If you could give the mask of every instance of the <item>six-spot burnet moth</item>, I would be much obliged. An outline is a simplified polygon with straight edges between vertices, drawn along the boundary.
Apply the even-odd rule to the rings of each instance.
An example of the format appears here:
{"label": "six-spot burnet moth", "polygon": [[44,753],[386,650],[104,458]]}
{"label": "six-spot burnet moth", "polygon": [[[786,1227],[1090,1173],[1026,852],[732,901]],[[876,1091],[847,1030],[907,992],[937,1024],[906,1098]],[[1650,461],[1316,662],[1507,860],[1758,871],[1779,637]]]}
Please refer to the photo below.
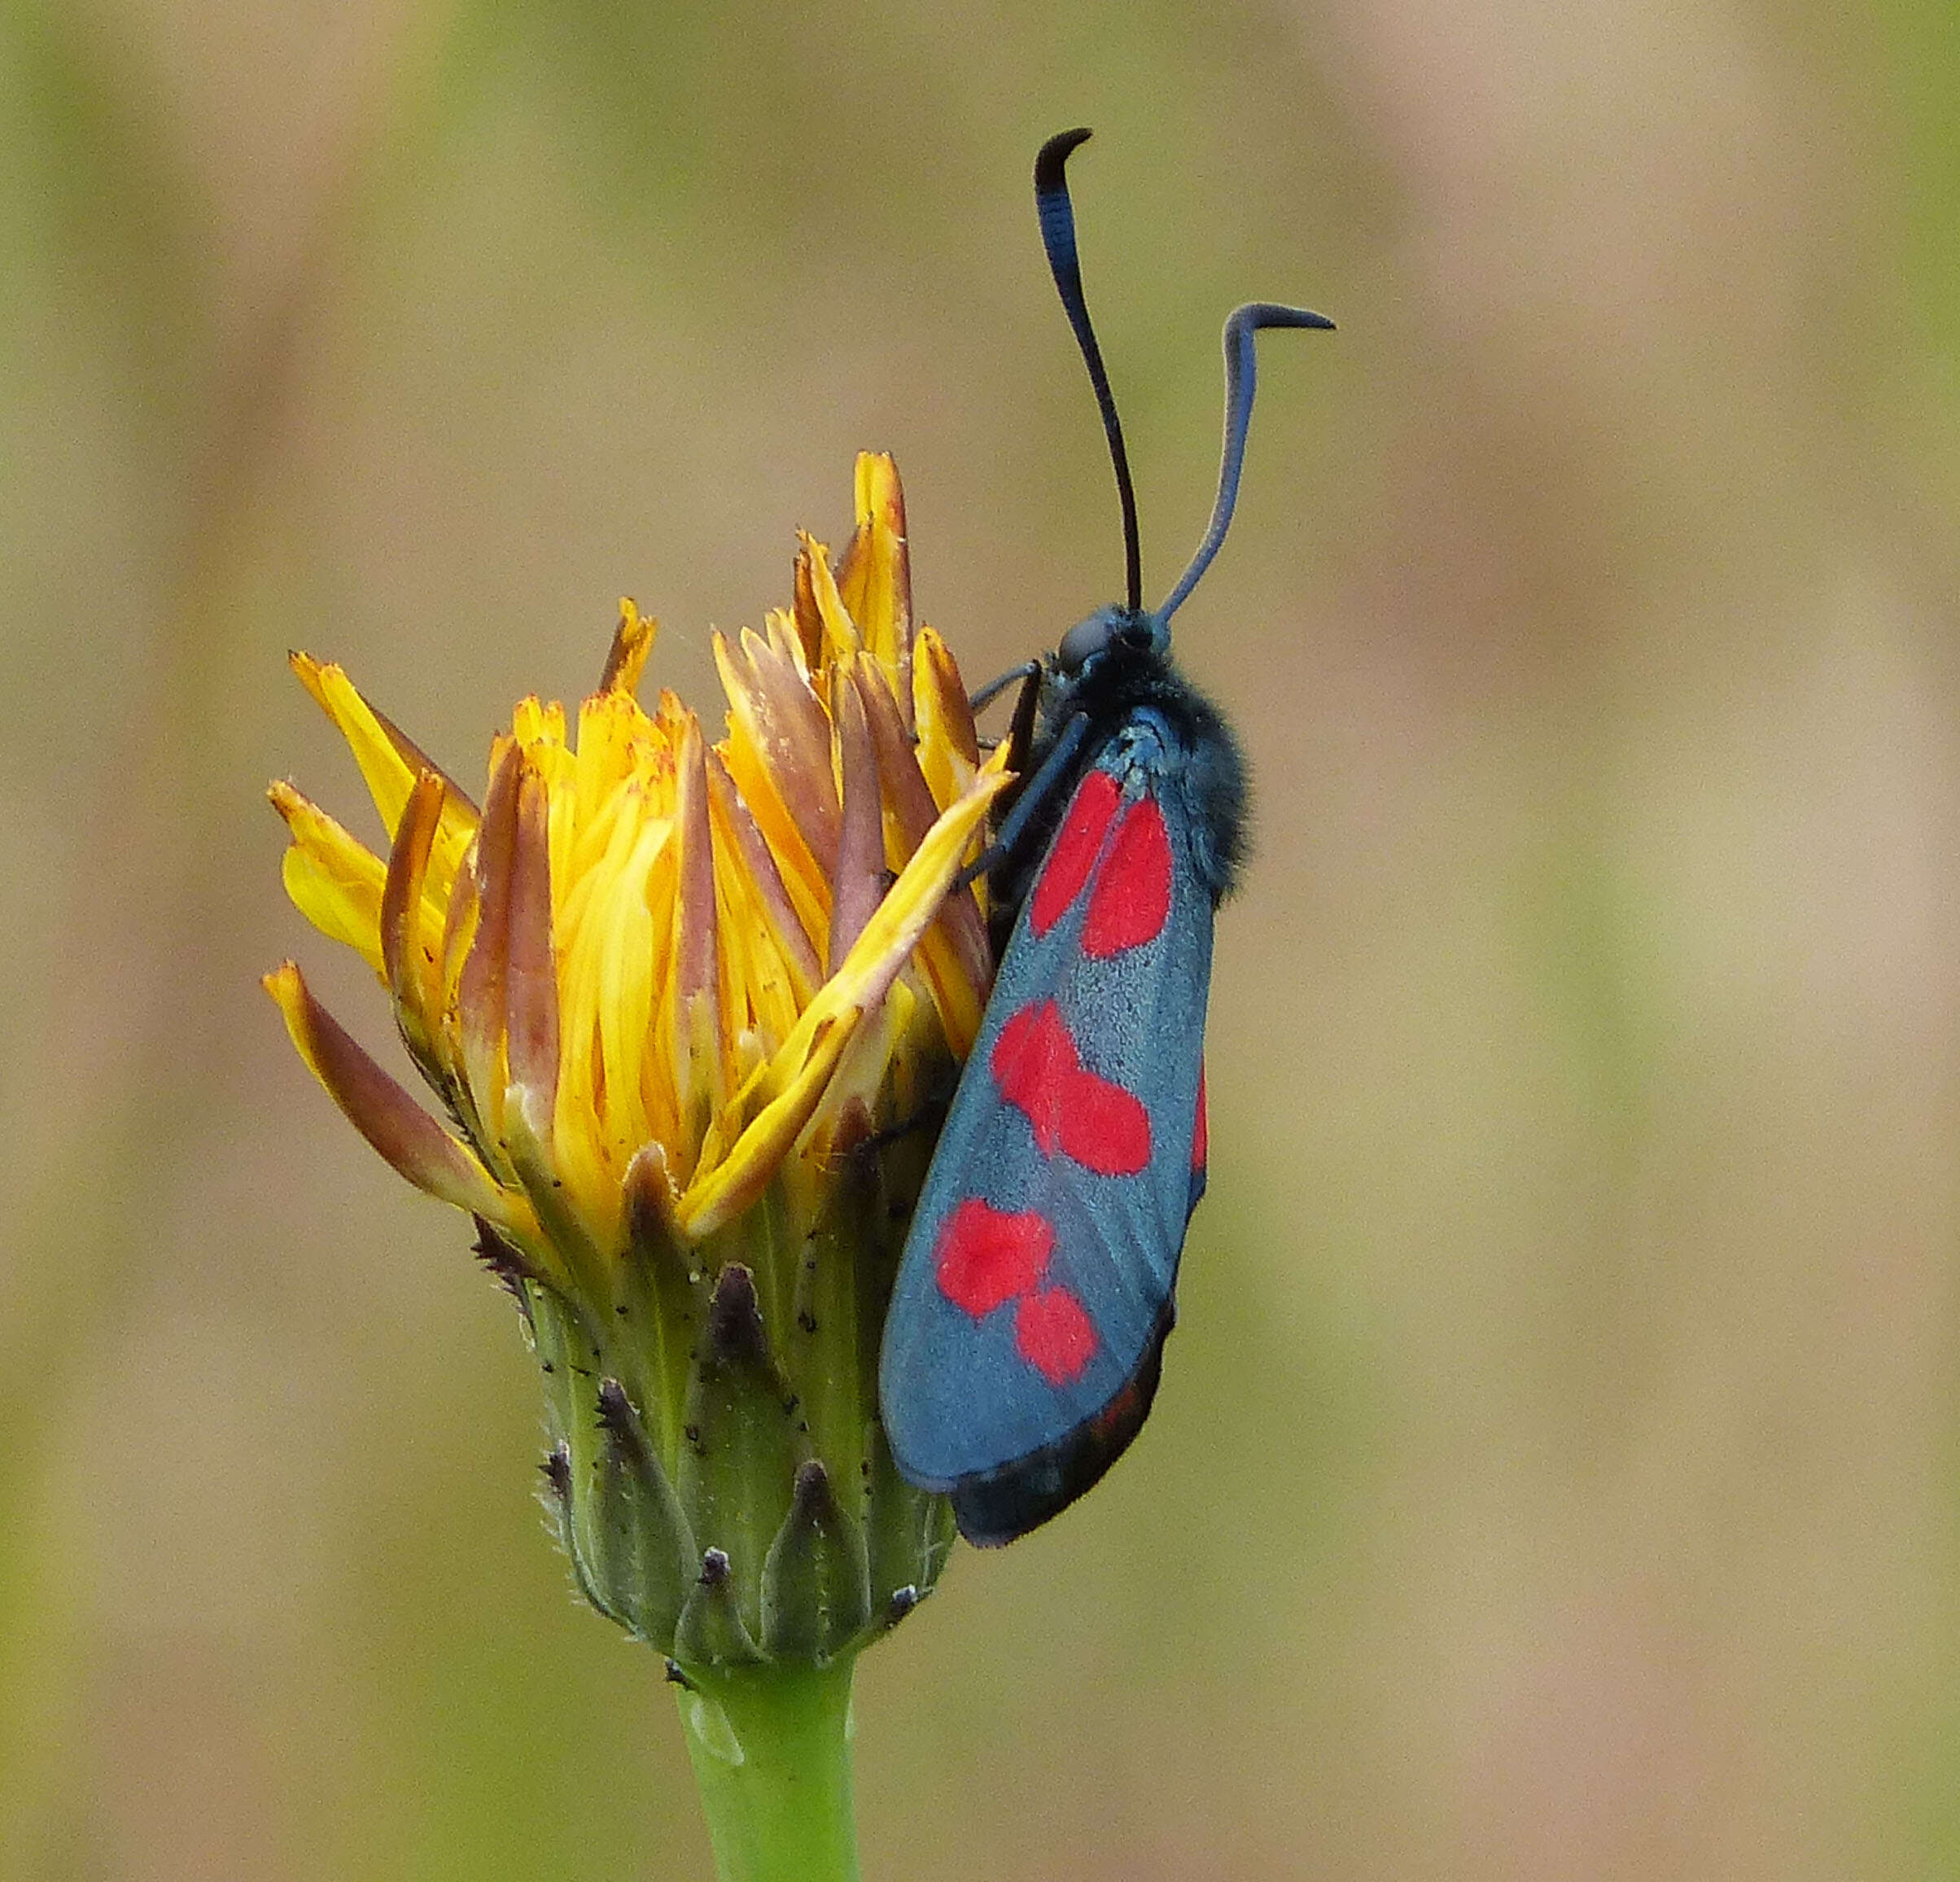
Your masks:
{"label": "six-spot burnet moth", "polygon": [[1156,1390],[1188,1219],[1205,1184],[1206,1136],[1202,1049],[1215,908],[1232,886],[1245,849],[1245,767],[1227,721],[1170,662],[1169,622],[1221,546],[1235,506],[1254,390],[1254,333],[1262,326],[1331,327],[1323,316],[1267,303],[1240,306],[1224,328],[1227,391],[1223,462],[1214,513],[1197,554],[1160,608],[1143,608],[1136,506],[1120,426],[1082,287],[1065,162],[1090,133],[1078,129],[1050,138],[1035,161],[1036,203],[1047,257],[1095,389],[1114,465],[1124,526],[1127,596],[1070,628],[1052,655],[1013,672],[974,696],[976,709],[1020,680],[1015,728],[1024,778],[986,856],[1000,962],[975,1048],[958,1086],[909,1231],[886,1324],[879,1380],[883,1419],[898,1469],[914,1484],[950,1495],[960,1530],[973,1543],[1004,1544],[1048,1519],[1096,1482],[1141,1428]]}

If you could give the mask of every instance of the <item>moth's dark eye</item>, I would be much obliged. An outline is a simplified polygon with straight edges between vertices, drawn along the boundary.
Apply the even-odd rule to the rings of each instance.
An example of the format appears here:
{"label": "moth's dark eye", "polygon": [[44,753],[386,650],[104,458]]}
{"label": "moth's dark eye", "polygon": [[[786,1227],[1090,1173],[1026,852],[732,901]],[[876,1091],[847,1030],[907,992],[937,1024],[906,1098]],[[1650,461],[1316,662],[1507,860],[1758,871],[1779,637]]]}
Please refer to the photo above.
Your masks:
{"label": "moth's dark eye", "polygon": [[1112,624],[1106,615],[1098,614],[1082,620],[1065,633],[1057,648],[1057,665],[1066,675],[1078,673],[1088,660],[1107,647],[1112,634]]}

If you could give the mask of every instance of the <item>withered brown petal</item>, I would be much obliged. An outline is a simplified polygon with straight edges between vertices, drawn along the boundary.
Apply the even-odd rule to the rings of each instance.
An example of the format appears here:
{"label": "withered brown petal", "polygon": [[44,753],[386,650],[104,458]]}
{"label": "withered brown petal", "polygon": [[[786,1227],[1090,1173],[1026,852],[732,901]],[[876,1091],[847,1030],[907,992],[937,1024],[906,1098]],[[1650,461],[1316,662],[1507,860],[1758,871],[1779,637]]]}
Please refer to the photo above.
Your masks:
{"label": "withered brown petal", "polygon": [[842,786],[842,803],[833,877],[833,909],[827,957],[832,970],[842,962],[869,920],[885,891],[885,862],[882,807],[875,754],[860,688],[847,672],[835,689],[835,726]]}

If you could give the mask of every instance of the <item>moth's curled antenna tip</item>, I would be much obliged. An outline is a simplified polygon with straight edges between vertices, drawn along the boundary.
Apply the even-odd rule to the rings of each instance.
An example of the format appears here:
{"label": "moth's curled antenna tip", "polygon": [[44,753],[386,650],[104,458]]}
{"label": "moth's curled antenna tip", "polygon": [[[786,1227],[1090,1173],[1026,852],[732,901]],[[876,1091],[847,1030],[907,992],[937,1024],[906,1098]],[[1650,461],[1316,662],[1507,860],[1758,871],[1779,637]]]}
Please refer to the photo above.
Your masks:
{"label": "moth's curled antenna tip", "polygon": [[1035,172],[1037,190],[1046,193],[1061,186],[1063,171],[1068,156],[1093,134],[1087,127],[1079,127],[1055,133],[1044,142],[1038,154]]}
{"label": "moth's curled antenna tip", "polygon": [[1238,307],[1226,322],[1223,336],[1227,385],[1224,439],[1218,487],[1210,525],[1188,567],[1155,616],[1166,623],[1191,592],[1218,550],[1228,528],[1235,507],[1254,396],[1256,372],[1255,335],[1263,328],[1285,327],[1331,330],[1335,324],[1324,315],[1281,304],[1254,302]]}
{"label": "moth's curled antenna tip", "polygon": [[1127,607],[1134,614],[1142,607],[1140,549],[1134,488],[1113,398],[1087,306],[1083,285],[1072,207],[1065,173],[1066,156],[1092,133],[1084,127],[1051,136],[1040,149],[1035,168],[1035,193],[1041,236],[1051,272],[1085,363],[1105,427],[1118,489],[1124,532]]}
{"label": "moth's curled antenna tip", "polygon": [[1306,309],[1275,303],[1253,302],[1241,305],[1228,317],[1227,328],[1234,335],[1271,326],[1284,326],[1334,331],[1337,324],[1329,317]]}

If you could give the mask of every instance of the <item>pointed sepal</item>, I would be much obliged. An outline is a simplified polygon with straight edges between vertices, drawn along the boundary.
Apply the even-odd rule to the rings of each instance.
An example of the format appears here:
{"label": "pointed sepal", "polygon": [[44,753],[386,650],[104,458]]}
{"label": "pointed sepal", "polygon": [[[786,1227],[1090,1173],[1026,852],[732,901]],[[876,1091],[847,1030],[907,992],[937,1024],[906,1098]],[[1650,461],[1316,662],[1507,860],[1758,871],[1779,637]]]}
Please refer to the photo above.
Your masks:
{"label": "pointed sepal", "polygon": [[719,1547],[709,1547],[702,1556],[698,1576],[689,1592],[675,1631],[674,1657],[683,1666],[726,1666],[761,1662],[763,1657],[740,1610],[729,1556]]}
{"label": "pointed sepal", "polygon": [[686,1395],[677,1477],[678,1492],[698,1542],[711,1554],[720,1553],[731,1580],[731,1596],[751,1633],[761,1626],[763,1565],[790,1509],[795,1473],[810,1454],[797,1403],[770,1351],[751,1271],[733,1262],[723,1268],[715,1285]]}
{"label": "pointed sepal", "polygon": [[578,1516],[574,1497],[575,1470],[569,1445],[562,1438],[548,1451],[540,1467],[545,1486],[541,1495],[558,1542],[570,1563],[580,1595],[600,1614],[623,1626],[632,1626],[627,1617],[610,1605],[603,1590],[594,1582],[588,1570],[586,1555],[577,1544]]}
{"label": "pointed sepal", "polygon": [[858,1527],[839,1505],[821,1460],[812,1459],[797,1472],[790,1510],[765,1560],[763,1587],[763,1644],[772,1657],[823,1662],[855,1637],[870,1615],[870,1590],[864,1541]]}
{"label": "pointed sepal", "polygon": [[695,1547],[689,1525],[637,1411],[619,1381],[607,1378],[598,1386],[597,1423],[602,1439],[593,1470],[590,1515],[572,1531],[582,1565],[581,1579],[600,1589],[602,1605],[641,1638],[663,1646],[671,1640],[694,1578]]}

